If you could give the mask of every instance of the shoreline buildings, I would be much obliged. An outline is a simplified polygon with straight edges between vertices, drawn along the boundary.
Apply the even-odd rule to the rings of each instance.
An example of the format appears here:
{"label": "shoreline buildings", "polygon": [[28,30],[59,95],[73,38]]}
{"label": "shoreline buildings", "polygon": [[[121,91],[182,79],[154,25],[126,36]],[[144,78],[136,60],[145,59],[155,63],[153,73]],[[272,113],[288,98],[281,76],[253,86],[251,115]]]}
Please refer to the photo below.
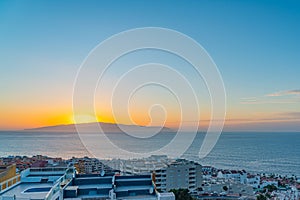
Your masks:
{"label": "shoreline buildings", "polygon": [[[269,196],[276,199],[293,199],[298,200],[300,188],[300,181],[294,176],[287,177],[274,174],[252,174],[248,173],[244,170],[225,170],[219,169],[209,166],[202,166],[195,162],[182,159],[171,159],[166,156],[152,156],[148,158],[139,159],[103,161],[92,158],[74,158],[67,160],[56,158],[50,158],[42,156],[27,157],[14,156],[0,159],[0,200],[61,200],[65,199],[72,200],[119,200],[124,199],[157,200],[174,200],[174,194],[166,192],[172,189],[187,189],[191,195],[197,199],[256,199],[257,196]],[[22,169],[24,165],[26,163],[26,169]],[[19,164],[21,169],[17,169]]]}

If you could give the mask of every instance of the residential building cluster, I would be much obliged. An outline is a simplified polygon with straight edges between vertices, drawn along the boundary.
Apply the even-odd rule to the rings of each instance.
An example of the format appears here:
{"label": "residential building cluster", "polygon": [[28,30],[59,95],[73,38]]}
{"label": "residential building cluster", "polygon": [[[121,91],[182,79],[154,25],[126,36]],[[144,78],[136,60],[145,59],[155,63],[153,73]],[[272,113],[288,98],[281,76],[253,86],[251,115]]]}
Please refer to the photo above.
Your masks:
{"label": "residential building cluster", "polygon": [[40,155],[32,157],[18,156],[11,156],[4,158],[0,158],[0,200],[28,200],[33,199],[56,200],[76,200],[82,199],[89,200],[93,199],[102,200],[132,199],[151,200],[159,199],[162,200],[175,200],[174,194],[169,190],[174,189],[187,189],[192,196],[196,199],[255,199],[262,196],[271,199],[292,199],[299,200],[300,182],[294,175],[289,177],[271,174],[252,174],[248,173],[244,170],[225,170],[219,169],[209,166],[203,166],[196,162],[183,159],[171,159],[166,156],[154,155],[147,158],[123,160],[119,159],[107,160],[101,160],[86,157],[82,158],[73,158],[66,160],[59,158],[52,158],[45,156]]}
{"label": "residential building cluster", "polygon": [[82,158],[75,158],[73,157],[72,159],[68,160],[68,163],[72,163],[75,167],[78,173],[81,174],[100,174],[104,172],[110,172],[108,173],[118,172],[118,171],[112,168],[107,165],[103,164],[99,159],[86,157]]}
{"label": "residential building cluster", "polygon": [[44,167],[48,165],[59,165],[64,164],[67,162],[61,158],[51,158],[47,156],[40,155],[36,155],[31,157],[25,156],[11,156],[0,158],[0,166],[5,166],[13,164],[15,164],[18,171],[21,171],[31,167]]}
{"label": "residential building cluster", "polygon": [[256,200],[257,196],[263,195],[270,199],[282,199],[280,200],[291,199],[298,200],[299,196],[298,194],[300,190],[300,181],[294,176],[289,177],[271,174],[270,175],[264,174],[252,174],[248,173],[244,170],[224,170],[218,169],[208,166],[203,166],[203,186],[198,193],[201,197],[205,199],[205,196],[214,196],[218,195],[222,196],[226,195],[227,197],[232,196],[232,197],[237,196],[236,197],[240,196],[248,199],[255,198]]}

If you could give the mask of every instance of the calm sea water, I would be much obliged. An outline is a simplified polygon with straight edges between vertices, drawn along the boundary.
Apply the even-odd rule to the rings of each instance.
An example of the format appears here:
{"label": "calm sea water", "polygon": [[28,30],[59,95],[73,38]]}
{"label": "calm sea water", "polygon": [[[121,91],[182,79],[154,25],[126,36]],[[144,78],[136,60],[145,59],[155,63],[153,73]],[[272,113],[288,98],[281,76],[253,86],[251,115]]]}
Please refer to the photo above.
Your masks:
{"label": "calm sea water", "polygon": [[[230,169],[244,169],[250,172],[256,172],[277,173],[285,175],[290,175],[294,174],[300,177],[300,133],[249,133],[223,133],[215,147],[208,156],[203,159],[198,159],[198,152],[205,134],[199,133],[193,143],[183,156],[185,158],[197,161],[204,165],[211,165],[219,168]],[[91,156],[81,142],[77,134],[73,133],[46,133],[0,132],[0,157],[11,155],[26,155],[28,156],[40,154],[55,157],[71,158],[72,156],[79,157],[87,155]],[[111,133],[110,137],[114,140],[117,145],[129,146],[136,150],[151,151],[154,143],[162,146],[169,142],[168,141],[174,137],[173,133],[158,134],[161,136],[152,138],[150,141],[143,144],[122,136],[125,134],[117,133]],[[104,155],[112,155],[109,157],[115,157],[114,153],[111,149],[107,149],[101,140],[96,143],[103,147]]]}

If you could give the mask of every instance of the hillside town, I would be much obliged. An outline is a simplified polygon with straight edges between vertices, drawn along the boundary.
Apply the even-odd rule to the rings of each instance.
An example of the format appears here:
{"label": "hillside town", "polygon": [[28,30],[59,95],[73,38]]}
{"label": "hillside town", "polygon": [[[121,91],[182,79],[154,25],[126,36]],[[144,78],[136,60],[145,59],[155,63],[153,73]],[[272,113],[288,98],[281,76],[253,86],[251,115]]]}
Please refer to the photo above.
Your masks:
{"label": "hillside town", "polygon": [[[122,159],[102,160],[87,157],[79,158],[74,157],[69,159],[53,158],[41,155],[31,156],[11,156],[0,158],[0,200],[18,200],[41,199],[51,200],[76,199],[96,199],[101,200],[132,199],[151,200],[157,199],[161,200],[194,199],[256,199],[260,200],[269,199],[287,200],[288,199],[299,200],[300,180],[295,176],[284,176],[277,174],[257,174],[249,173],[243,170],[218,169],[211,166],[203,166],[196,162],[183,159],[172,159],[162,155],[154,155],[147,158],[123,160]],[[184,192],[189,197],[182,197]]]}

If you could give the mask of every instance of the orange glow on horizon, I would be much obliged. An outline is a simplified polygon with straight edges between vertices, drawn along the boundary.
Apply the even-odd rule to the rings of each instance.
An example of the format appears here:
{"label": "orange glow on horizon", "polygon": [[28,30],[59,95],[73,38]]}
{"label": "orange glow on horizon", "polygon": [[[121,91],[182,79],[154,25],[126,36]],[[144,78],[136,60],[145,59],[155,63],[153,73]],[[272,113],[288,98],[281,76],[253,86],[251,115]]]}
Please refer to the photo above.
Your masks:
{"label": "orange glow on horizon", "polygon": [[[18,107],[1,109],[0,122],[0,130],[18,130],[49,126],[74,124],[72,109],[59,108],[55,109],[51,108],[46,108],[42,109],[25,107]],[[151,116],[147,113],[137,111],[130,113],[132,115],[130,120],[127,115],[115,118],[109,110],[105,112],[98,113],[94,120],[90,120],[84,118],[76,123],[97,122],[125,124],[144,126],[163,126],[171,128],[179,128],[181,119],[179,113],[173,113],[168,115],[167,120],[162,116],[155,115]],[[258,112],[251,115],[235,112],[228,113],[226,118],[225,127],[238,127],[241,125],[245,125],[248,127],[253,127],[253,125],[261,123],[274,123],[294,121],[296,120],[285,120],[274,117],[273,113],[268,113]],[[210,112],[201,113],[199,121],[199,128],[205,129],[210,123]],[[191,123],[188,121],[182,123],[183,126],[188,126],[196,122],[191,119]],[[151,117],[153,120],[151,124]],[[165,124],[161,123],[165,121]]]}
{"label": "orange glow on horizon", "polygon": [[[72,109],[70,108],[56,105],[48,106],[39,106],[33,107],[21,105],[19,105],[12,108],[6,107],[5,109],[1,109],[0,124],[0,130],[18,130],[42,127],[49,126],[61,125],[74,124],[75,122]],[[137,109],[136,109],[130,113],[130,118],[126,115],[118,115],[115,118],[110,109],[106,108],[107,110],[101,109],[101,113],[96,113],[96,116],[77,118],[78,119],[77,123],[99,122],[110,123],[115,123],[132,125],[147,126],[163,126],[171,128],[177,128],[180,124],[181,118],[180,113],[173,110],[165,116],[161,112],[155,113],[150,113]],[[201,119],[209,119],[209,113],[201,114]],[[183,125],[189,125],[189,122],[184,122]]]}

